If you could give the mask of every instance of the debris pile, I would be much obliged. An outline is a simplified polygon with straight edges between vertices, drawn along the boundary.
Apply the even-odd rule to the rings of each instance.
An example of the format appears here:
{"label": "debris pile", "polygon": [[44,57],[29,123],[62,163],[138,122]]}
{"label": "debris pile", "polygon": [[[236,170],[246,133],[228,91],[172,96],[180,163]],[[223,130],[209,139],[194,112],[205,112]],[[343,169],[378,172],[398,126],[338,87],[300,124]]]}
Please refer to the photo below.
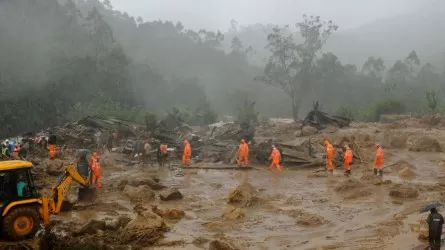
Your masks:
{"label": "debris pile", "polygon": [[350,122],[351,122],[349,119],[342,117],[328,114],[318,110],[319,106],[318,100],[317,102],[315,102],[313,106],[313,110],[308,113],[306,117],[303,121],[303,124],[312,126],[318,129],[324,129],[331,125],[341,128],[344,127],[349,126]]}

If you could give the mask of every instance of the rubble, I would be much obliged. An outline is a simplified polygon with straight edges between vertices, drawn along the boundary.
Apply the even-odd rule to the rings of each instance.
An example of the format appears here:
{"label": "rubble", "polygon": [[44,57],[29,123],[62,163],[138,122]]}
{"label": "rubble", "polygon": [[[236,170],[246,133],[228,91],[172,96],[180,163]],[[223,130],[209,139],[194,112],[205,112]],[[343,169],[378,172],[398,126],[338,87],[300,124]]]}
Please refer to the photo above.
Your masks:
{"label": "rubble", "polygon": [[239,250],[236,247],[228,243],[216,240],[214,240],[209,243],[209,250]]}
{"label": "rubble", "polygon": [[389,196],[403,198],[415,198],[419,196],[419,192],[417,188],[416,187],[404,184],[398,184],[391,188],[390,193],[389,191]]}
{"label": "rubble", "polygon": [[152,244],[163,236],[163,233],[168,231],[169,229],[161,217],[151,211],[145,211],[138,214],[137,217],[130,221],[124,228],[121,235],[122,241],[128,243],[137,241]]}
{"label": "rubble", "polygon": [[315,102],[313,106],[313,110],[309,112],[303,122],[304,125],[309,125],[314,127],[318,129],[322,129],[326,128],[330,125],[332,125],[341,128],[345,127],[349,125],[351,121],[349,119],[342,117],[328,114],[318,110],[319,106],[318,100],[317,102]]}
{"label": "rubble", "polygon": [[241,219],[245,217],[245,215],[242,209],[229,205],[225,207],[222,212],[222,216],[223,218],[232,220]]}
{"label": "rubble", "polygon": [[155,193],[146,185],[135,187],[128,185],[127,184],[123,190],[123,193],[127,195],[130,199],[130,200],[134,202],[149,201],[153,200],[155,197]]}
{"label": "rubble", "polygon": [[239,186],[235,189],[231,191],[230,192],[228,196],[228,203],[230,204],[237,205],[243,207],[249,207],[261,203],[261,199],[256,195],[258,195],[258,191],[250,184],[246,182],[244,182]]}
{"label": "rubble", "polygon": [[162,201],[168,201],[182,199],[183,197],[182,193],[178,190],[176,188],[172,188],[162,192],[159,196]]}

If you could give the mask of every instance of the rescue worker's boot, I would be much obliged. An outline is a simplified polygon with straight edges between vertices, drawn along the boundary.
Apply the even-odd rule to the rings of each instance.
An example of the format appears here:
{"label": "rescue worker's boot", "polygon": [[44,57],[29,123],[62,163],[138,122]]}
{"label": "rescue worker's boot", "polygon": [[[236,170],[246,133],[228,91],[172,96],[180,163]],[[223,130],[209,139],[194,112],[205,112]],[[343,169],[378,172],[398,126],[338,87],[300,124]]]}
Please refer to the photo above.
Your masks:
{"label": "rescue worker's boot", "polygon": [[382,170],[378,170],[378,176],[382,176],[383,175],[383,171]]}
{"label": "rescue worker's boot", "polygon": [[346,170],[344,173],[344,175],[349,176],[351,175],[351,170]]}
{"label": "rescue worker's boot", "polygon": [[374,175],[377,176],[378,175],[378,171],[375,167],[374,169]]}

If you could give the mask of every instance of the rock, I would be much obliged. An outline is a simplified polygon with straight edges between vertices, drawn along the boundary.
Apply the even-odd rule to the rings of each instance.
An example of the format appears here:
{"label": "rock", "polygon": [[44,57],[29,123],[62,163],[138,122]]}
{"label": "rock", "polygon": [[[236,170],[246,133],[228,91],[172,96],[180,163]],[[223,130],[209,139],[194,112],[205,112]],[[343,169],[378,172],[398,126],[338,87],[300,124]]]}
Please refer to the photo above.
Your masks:
{"label": "rock", "polygon": [[180,193],[176,188],[172,188],[163,192],[159,195],[161,200],[165,201],[176,200],[182,199],[183,197],[182,193]]}
{"label": "rock", "polygon": [[247,207],[255,205],[261,203],[261,199],[257,196],[258,192],[256,190],[250,183],[246,182],[244,182],[234,190],[230,191],[228,197],[228,203],[231,204],[238,205],[243,207]]}
{"label": "rock", "polygon": [[119,216],[118,218],[108,222],[106,222],[106,229],[109,230],[117,230],[121,228],[123,228],[132,220],[127,216]]}
{"label": "rock", "polygon": [[226,219],[236,220],[237,219],[241,219],[245,217],[245,215],[241,208],[237,208],[233,206],[229,205],[223,209],[222,213],[222,217]]}
{"label": "rock", "polygon": [[347,191],[355,189],[363,185],[363,184],[358,181],[354,179],[349,178],[341,182],[335,187],[335,191],[339,192],[343,191]]}
{"label": "rock", "polygon": [[318,131],[318,129],[311,126],[304,126],[301,131],[302,131],[302,136],[307,136],[316,134]]}
{"label": "rock", "polygon": [[135,187],[128,185],[126,185],[123,191],[130,199],[131,201],[135,202],[150,201],[154,199],[155,198],[155,194],[149,187],[144,185],[144,186]]}
{"label": "rock", "polygon": [[398,161],[397,161],[392,168],[396,170],[396,171],[400,171],[405,168],[413,169],[417,169],[416,168],[413,164],[410,164],[409,162],[402,160]]}
{"label": "rock", "polygon": [[121,235],[121,239],[122,243],[127,243],[137,241],[140,243],[150,243],[152,244],[164,234],[164,232],[168,231],[168,228],[161,217],[151,211],[145,211],[140,213],[124,227]]}
{"label": "rock", "polygon": [[160,209],[156,206],[152,206],[152,211],[163,218],[174,220],[178,220],[184,218],[185,214],[185,212],[181,210],[173,209]]}
{"label": "rock", "polygon": [[236,250],[239,249],[229,243],[218,241],[219,240],[214,240],[209,243],[209,250]]}
{"label": "rock", "polygon": [[146,185],[150,187],[153,190],[160,190],[165,188],[167,187],[159,183],[159,180],[156,176],[157,182],[153,177],[149,176],[139,176],[129,182],[129,185],[136,186]]}
{"label": "rock", "polygon": [[62,161],[58,159],[52,159],[54,160],[47,159],[41,164],[44,166],[45,172],[49,175],[54,176],[58,176],[62,174],[64,170],[63,165],[63,161]]}
{"label": "rock", "polygon": [[208,238],[201,237],[197,237],[199,238],[195,238],[192,242],[193,245],[194,243],[194,245],[202,248],[204,244],[210,241],[211,240],[206,239]]}
{"label": "rock", "polygon": [[422,152],[442,152],[441,147],[437,140],[431,138],[426,136],[423,136],[414,141],[410,147],[409,146],[409,151]]}
{"label": "rock", "polygon": [[298,210],[293,210],[288,213],[289,216],[295,218],[298,225],[305,226],[316,226],[321,225],[326,223],[326,222],[323,217],[319,216],[319,215],[307,212],[306,211],[297,209]]}
{"label": "rock", "polygon": [[400,185],[396,185],[390,190],[389,195],[393,197],[408,198],[414,198],[418,197],[419,193],[417,188],[415,187],[404,184],[398,184]]}
{"label": "rock", "polygon": [[399,177],[403,178],[401,179],[411,180],[415,178],[416,177],[416,173],[410,168],[409,167],[405,167],[399,171],[398,172]]}
{"label": "rock", "polygon": [[86,234],[91,234],[89,235],[96,234],[98,230],[105,230],[106,226],[106,222],[104,221],[95,220],[91,220],[87,222],[76,231],[74,232],[74,236],[78,236]]}

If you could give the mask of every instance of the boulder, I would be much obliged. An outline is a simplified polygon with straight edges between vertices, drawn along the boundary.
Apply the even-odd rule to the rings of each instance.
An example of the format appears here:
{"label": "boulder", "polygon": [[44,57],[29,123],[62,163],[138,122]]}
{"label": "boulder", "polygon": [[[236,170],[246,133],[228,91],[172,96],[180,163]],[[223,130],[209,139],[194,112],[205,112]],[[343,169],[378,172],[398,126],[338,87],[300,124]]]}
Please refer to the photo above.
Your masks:
{"label": "boulder", "polygon": [[410,180],[414,179],[416,177],[416,173],[410,168],[409,167],[405,167],[399,171],[398,172],[399,177],[403,179]]}
{"label": "boulder", "polygon": [[245,217],[245,215],[241,208],[237,208],[233,206],[229,205],[228,206],[224,208],[222,212],[222,216],[223,218],[232,220],[241,219]]}
{"label": "boulder", "polygon": [[181,192],[175,188],[172,188],[163,192],[159,195],[160,199],[164,201],[177,200],[184,198]]}
{"label": "boulder", "polygon": [[156,179],[150,176],[139,176],[129,181],[129,185],[136,186],[146,185],[150,187],[153,190],[158,190],[163,189],[167,186],[165,186],[159,183],[159,179],[156,180]]}
{"label": "boulder", "polygon": [[239,248],[237,248],[231,244],[224,242],[216,240],[214,240],[209,243],[209,250],[236,250]]}
{"label": "boulder", "polygon": [[155,194],[149,187],[145,185],[137,187],[129,186],[131,185],[126,185],[123,191],[130,199],[131,201],[135,202],[150,201],[154,199],[155,198]]}
{"label": "boulder", "polygon": [[261,199],[257,196],[258,192],[250,183],[246,182],[244,182],[234,190],[230,191],[229,195],[228,196],[228,203],[234,205],[238,205],[242,207],[247,207],[261,203]]}
{"label": "boulder", "polygon": [[152,211],[163,218],[173,220],[178,220],[182,219],[185,215],[185,212],[181,210],[175,209],[160,209],[156,206],[152,206]]}
{"label": "boulder", "polygon": [[392,187],[389,193],[389,195],[393,197],[406,198],[415,198],[419,196],[418,188],[404,184],[400,184],[393,187]]}
{"label": "boulder", "polygon": [[168,228],[161,217],[151,211],[147,210],[139,214],[125,226],[122,232],[121,237],[122,243],[133,243],[137,241],[140,243],[144,243],[153,244],[158,239],[163,236],[164,232],[168,231]]}
{"label": "boulder", "polygon": [[307,136],[316,134],[318,131],[318,129],[314,127],[310,126],[304,126],[301,131],[301,135],[303,136]]}
{"label": "boulder", "polygon": [[86,234],[91,234],[89,235],[96,234],[98,230],[105,230],[106,226],[106,222],[104,221],[94,220],[90,220],[87,222],[77,230],[74,232],[74,236],[78,236]]}

